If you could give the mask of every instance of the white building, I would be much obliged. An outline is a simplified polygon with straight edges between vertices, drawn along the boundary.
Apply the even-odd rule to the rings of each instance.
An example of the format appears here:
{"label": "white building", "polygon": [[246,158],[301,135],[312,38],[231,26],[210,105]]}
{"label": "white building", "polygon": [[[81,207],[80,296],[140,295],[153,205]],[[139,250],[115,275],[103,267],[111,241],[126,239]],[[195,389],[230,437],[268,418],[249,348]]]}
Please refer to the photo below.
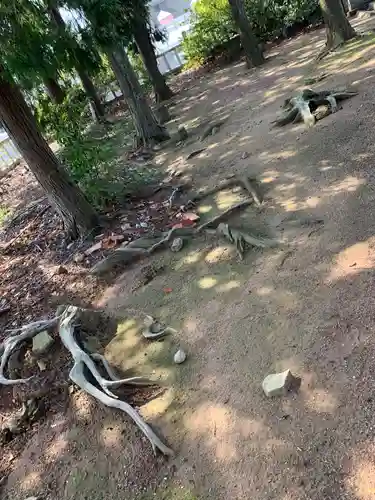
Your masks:
{"label": "white building", "polygon": [[189,30],[190,9],[195,0],[151,0],[150,5],[150,12],[152,21],[156,27],[163,29],[167,32],[168,38],[165,42],[160,42],[156,43],[156,50],[158,57],[159,68],[163,74],[179,67],[184,63],[184,57],[182,51],[178,48],[181,43],[183,33]]}

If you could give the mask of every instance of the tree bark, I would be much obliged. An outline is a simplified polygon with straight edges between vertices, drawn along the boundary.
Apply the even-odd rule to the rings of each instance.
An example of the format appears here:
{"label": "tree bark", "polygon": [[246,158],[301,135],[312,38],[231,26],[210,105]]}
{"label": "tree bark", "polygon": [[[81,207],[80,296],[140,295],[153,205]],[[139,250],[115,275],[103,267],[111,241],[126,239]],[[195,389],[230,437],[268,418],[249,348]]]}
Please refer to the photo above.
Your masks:
{"label": "tree bark", "polygon": [[156,117],[148,103],[126,53],[124,49],[120,46],[113,50],[108,50],[107,53],[111,66],[118,81],[124,98],[127,103],[132,116],[137,135],[138,141],[146,146],[154,144],[156,142],[161,142],[169,138],[166,128],[158,123]]}
{"label": "tree bark", "polygon": [[[76,57],[75,67],[81,81],[86,94],[90,101],[96,118],[98,122],[102,121],[105,117],[105,112],[104,107],[94,86],[92,81],[87,72],[82,66],[81,62]],[[52,19],[55,23],[57,27],[61,30],[65,32],[67,31],[65,22],[62,17],[57,7],[50,2],[49,7],[50,14]],[[75,41],[76,40],[72,39],[73,45],[73,50],[76,45]]]}
{"label": "tree bark", "polygon": [[49,77],[45,77],[43,80],[49,96],[56,104],[60,104],[64,101],[66,94],[63,88],[61,87],[56,78]]}
{"label": "tree bark", "polygon": [[233,18],[240,35],[242,45],[246,55],[247,63],[249,67],[262,65],[265,61],[262,50],[260,49],[258,41],[252,30],[250,23],[245,11],[243,0],[228,0],[231,8]]}
{"label": "tree bark", "polygon": [[137,46],[145,67],[149,75],[155,94],[156,101],[159,102],[170,99],[173,95],[172,91],[166,83],[165,78],[159,70],[154,49],[150,36],[146,21],[142,18],[137,18],[134,23],[133,35]]}
{"label": "tree bark", "polygon": [[357,35],[354,29],[351,25],[346,16],[341,0],[320,0],[320,5],[326,27],[326,34],[327,38],[326,45],[328,49],[334,48],[348,40],[352,39]]}
{"label": "tree bark", "polygon": [[85,70],[77,63],[76,69],[86,94],[89,99],[97,121],[100,122],[105,118],[105,112],[104,107],[95,88],[93,83],[91,79]]}
{"label": "tree bark", "polygon": [[58,160],[41,134],[35,119],[27,105],[20,90],[16,85],[5,78],[4,70],[0,65],[0,120],[4,128],[19,150],[37,180],[45,191],[52,205],[61,216],[66,230],[74,237],[85,234],[98,226],[98,220],[97,215],[80,190],[70,179],[67,173]]}

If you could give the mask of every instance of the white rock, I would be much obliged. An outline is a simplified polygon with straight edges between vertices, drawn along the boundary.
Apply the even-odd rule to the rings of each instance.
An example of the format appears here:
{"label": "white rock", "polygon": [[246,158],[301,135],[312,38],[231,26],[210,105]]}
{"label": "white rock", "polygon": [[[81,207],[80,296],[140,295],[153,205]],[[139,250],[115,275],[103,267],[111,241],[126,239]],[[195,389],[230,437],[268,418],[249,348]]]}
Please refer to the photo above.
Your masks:
{"label": "white rock", "polygon": [[54,340],[49,334],[47,331],[42,331],[34,337],[33,336],[32,352],[37,355],[43,354],[44,352],[48,350],[51,345],[53,344]]}
{"label": "white rock", "polygon": [[269,397],[284,395],[290,390],[294,388],[297,389],[300,384],[300,379],[294,376],[289,369],[283,372],[269,375],[263,380],[262,385],[263,390],[266,396]]}
{"label": "white rock", "polygon": [[174,238],[170,248],[172,252],[178,252],[182,249],[184,244],[184,240],[181,238]]}
{"label": "white rock", "polygon": [[187,357],[186,353],[181,349],[180,349],[175,353],[174,358],[174,363],[178,364],[182,364],[186,359]]}

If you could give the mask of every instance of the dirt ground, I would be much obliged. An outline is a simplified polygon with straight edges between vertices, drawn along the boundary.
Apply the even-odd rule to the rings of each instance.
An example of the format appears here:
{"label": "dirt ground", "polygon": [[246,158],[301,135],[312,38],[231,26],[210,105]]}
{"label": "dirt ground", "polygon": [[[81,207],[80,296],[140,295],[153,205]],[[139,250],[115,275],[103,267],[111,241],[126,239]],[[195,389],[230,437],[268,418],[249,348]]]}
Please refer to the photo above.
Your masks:
{"label": "dirt ground", "polygon": [[[279,249],[251,250],[241,263],[229,245],[206,237],[188,245],[179,254],[160,253],[152,260],[165,269],[148,284],[132,290],[140,267],[130,268],[110,286],[100,288],[92,306],[112,312],[119,320],[117,332],[105,348],[106,357],[116,367],[160,378],[162,389],[146,401],[134,400],[141,413],[175,451],[174,459],[153,456],[148,442],[125,416],[103,408],[79,392],[70,393],[70,404],[57,407],[30,434],[30,438],[17,452],[4,446],[0,461],[9,474],[1,492],[4,499],[21,500],[31,495],[60,500],[81,499],[187,500],[202,499],[306,500],[337,499],[375,500],[375,380],[374,309],[375,232],[374,227],[375,177],[372,171],[375,151],[372,134],[375,123],[375,54],[372,18],[360,17],[353,22],[358,31],[369,32],[315,66],[310,62],[324,44],[324,31],[302,35],[271,50],[264,68],[248,71],[242,62],[200,78],[179,94],[171,113],[194,134],[204,121],[227,117],[217,134],[180,149],[163,151],[157,156],[159,167],[191,177],[195,187],[211,187],[233,172],[258,177],[265,197],[261,208],[250,207],[241,217],[241,224],[282,241]],[[342,109],[308,129],[296,124],[277,130],[270,125],[285,98],[303,85],[305,78],[323,73],[327,76],[313,88],[357,87],[359,95],[343,103]],[[260,387],[265,375],[289,368],[303,380],[298,393],[275,399],[266,399]],[[160,342],[147,343],[140,337],[142,311],[159,318],[179,331]],[[201,219],[236,202],[237,194],[226,190],[199,207]],[[175,367],[171,358],[179,345],[189,353],[187,362]],[[185,160],[188,153],[202,146],[206,150],[191,160]]]}

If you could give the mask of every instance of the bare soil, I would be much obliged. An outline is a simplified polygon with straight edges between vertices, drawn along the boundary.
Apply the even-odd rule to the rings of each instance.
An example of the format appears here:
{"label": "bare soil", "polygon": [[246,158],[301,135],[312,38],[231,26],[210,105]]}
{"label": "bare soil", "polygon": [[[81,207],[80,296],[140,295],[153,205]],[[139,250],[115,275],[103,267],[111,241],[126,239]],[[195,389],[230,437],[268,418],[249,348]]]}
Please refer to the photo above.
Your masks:
{"label": "bare soil", "polygon": [[[156,394],[128,394],[146,418],[177,452],[173,459],[154,458],[149,445],[132,423],[122,415],[103,408],[79,392],[53,397],[47,415],[28,432],[2,448],[0,471],[7,476],[2,492],[4,499],[21,500],[31,495],[60,500],[93,498],[98,499],[259,499],[308,500],[334,499],[367,500],[375,498],[374,434],[375,430],[374,357],[374,284],[375,249],[374,214],[375,191],[373,130],[375,123],[375,54],[373,33],[362,36],[315,66],[311,62],[325,42],[322,29],[288,41],[271,50],[264,68],[248,71],[242,62],[191,81],[190,86],[179,93],[171,108],[178,124],[185,124],[196,143],[160,152],[156,160],[160,168],[190,177],[195,187],[212,187],[227,175],[239,173],[258,177],[265,197],[262,208],[249,207],[235,222],[284,242],[280,249],[251,250],[242,262],[225,242],[207,237],[190,243],[179,253],[161,252],[150,260],[165,270],[147,284],[134,287],[141,274],[140,265],[132,267],[110,285],[96,281],[69,259],[72,275],[54,278],[57,299],[82,278],[82,284],[63,299],[109,311],[119,322],[115,336],[102,339],[107,359],[118,368],[160,378],[163,390]],[[302,124],[276,129],[270,125],[285,98],[304,85],[304,79],[323,73],[327,76],[313,88],[357,87],[360,95],[343,103],[342,109],[307,130]],[[265,375],[288,368],[303,379],[299,393],[276,399],[265,399],[260,386]],[[142,313],[152,314],[179,331],[162,342],[146,343],[141,336]],[[34,317],[49,312],[52,294],[45,295],[42,308],[12,299],[21,283],[0,285],[13,307],[1,324],[4,328],[16,320],[17,302]],[[238,192],[224,191],[198,207],[202,220],[238,200]],[[224,118],[225,122],[215,134],[200,142],[198,137],[206,121]],[[16,408],[3,387],[0,392],[4,418]],[[187,362],[175,367],[172,356],[180,345],[189,353]],[[372,18],[359,17],[354,21],[357,31],[374,29]],[[204,146],[206,151],[187,161],[187,154]],[[25,269],[36,270],[43,254]]]}

